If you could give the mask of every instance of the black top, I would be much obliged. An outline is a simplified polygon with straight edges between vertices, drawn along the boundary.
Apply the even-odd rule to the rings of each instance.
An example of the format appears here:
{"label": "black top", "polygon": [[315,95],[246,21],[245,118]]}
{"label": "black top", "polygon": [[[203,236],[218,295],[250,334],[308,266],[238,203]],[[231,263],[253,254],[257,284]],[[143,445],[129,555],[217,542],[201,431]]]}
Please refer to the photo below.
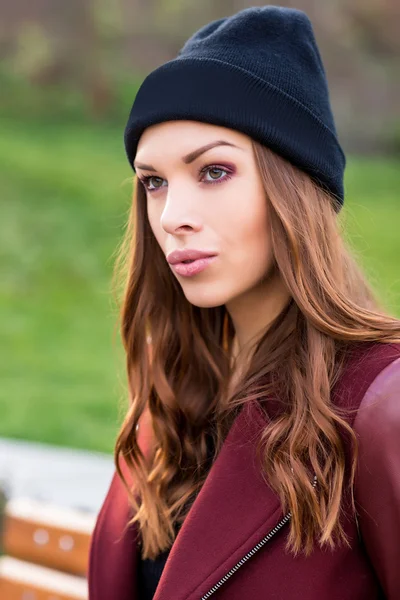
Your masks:
{"label": "black top", "polygon": [[[170,548],[157,556],[155,560],[149,559],[142,559],[140,554],[137,565],[138,597],[142,600],[152,600],[154,596],[155,592],[167,559],[170,552]],[[179,528],[176,524],[175,528],[176,534]]]}
{"label": "black top", "polygon": [[[141,600],[152,600],[153,598],[167,560],[170,550],[170,548],[157,556],[155,560],[149,559],[142,559],[139,551],[137,566],[137,585],[138,597]],[[212,436],[207,436],[208,459],[211,459],[213,448]],[[180,526],[179,524],[175,523],[175,532],[178,533]]]}

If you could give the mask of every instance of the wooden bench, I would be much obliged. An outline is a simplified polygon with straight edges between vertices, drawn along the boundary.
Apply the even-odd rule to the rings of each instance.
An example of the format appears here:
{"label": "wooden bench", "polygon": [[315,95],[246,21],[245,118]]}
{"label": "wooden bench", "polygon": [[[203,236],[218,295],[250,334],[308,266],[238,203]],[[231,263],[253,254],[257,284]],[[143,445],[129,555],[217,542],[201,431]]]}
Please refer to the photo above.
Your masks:
{"label": "wooden bench", "polygon": [[2,542],[3,554],[0,558],[0,600],[87,600],[87,575],[90,540],[96,519],[95,515],[23,498],[10,500],[6,503],[3,518],[3,535]]}

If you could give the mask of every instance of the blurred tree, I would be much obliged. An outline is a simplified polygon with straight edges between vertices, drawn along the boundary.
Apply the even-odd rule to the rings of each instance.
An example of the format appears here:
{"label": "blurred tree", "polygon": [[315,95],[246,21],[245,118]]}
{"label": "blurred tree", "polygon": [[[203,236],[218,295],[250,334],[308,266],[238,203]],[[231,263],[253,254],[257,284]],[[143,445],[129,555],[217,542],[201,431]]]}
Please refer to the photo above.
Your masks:
{"label": "blurred tree", "polygon": [[343,11],[349,17],[349,21],[355,30],[360,46],[364,48],[371,56],[394,57],[398,58],[400,53],[400,4],[398,0],[354,0],[350,2],[343,3]]}
{"label": "blurred tree", "polygon": [[26,64],[24,53],[29,58],[29,49],[26,45],[26,41],[40,38],[38,31],[47,41],[48,48],[45,62],[39,59],[35,65],[31,59],[28,77],[33,84],[44,86],[66,84],[79,88],[87,99],[90,110],[94,116],[101,116],[107,111],[112,99],[110,87],[102,70],[100,56],[101,42],[96,29],[96,11],[95,0],[70,0],[66,3],[62,0],[14,0],[10,3],[4,0],[0,0],[0,5],[3,21],[7,26],[0,29],[0,35],[3,40],[3,50],[7,57],[11,54],[10,47],[19,55],[19,64]]}
{"label": "blurred tree", "polygon": [[[62,85],[82,91],[92,115],[102,117],[113,107],[116,84],[121,81],[130,82],[134,74],[139,79],[160,64],[173,58],[190,35],[209,21],[233,14],[246,7],[264,6],[265,2],[241,0],[120,0],[114,3],[104,0],[0,0],[0,57],[7,66],[38,85]],[[275,0],[275,4],[304,9],[311,18],[329,79],[332,102],[341,138],[347,149],[362,152],[392,149],[393,131],[399,131],[400,116],[398,59],[400,52],[400,0]]]}

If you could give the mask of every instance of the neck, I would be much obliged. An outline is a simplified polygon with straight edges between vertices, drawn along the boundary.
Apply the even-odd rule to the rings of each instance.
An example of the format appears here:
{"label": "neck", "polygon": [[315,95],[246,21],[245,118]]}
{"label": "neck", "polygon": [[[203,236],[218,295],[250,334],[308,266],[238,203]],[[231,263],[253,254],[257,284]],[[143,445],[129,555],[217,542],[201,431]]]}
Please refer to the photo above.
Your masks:
{"label": "neck", "polygon": [[290,295],[280,276],[276,273],[253,288],[230,302],[226,307],[231,317],[235,330],[235,337],[233,349],[233,359],[237,360],[241,364],[245,364],[250,358],[255,344],[262,335],[267,331],[269,326],[285,307],[290,299]]}

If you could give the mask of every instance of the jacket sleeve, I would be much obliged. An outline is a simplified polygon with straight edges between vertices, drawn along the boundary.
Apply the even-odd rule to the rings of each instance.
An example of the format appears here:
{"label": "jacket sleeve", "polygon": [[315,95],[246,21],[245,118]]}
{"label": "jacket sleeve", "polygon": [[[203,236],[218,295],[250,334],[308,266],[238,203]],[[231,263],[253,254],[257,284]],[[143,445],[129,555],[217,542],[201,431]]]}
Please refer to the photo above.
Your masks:
{"label": "jacket sleeve", "polygon": [[359,457],[355,485],[355,498],[360,532],[368,554],[388,600],[400,599],[400,359],[396,359],[377,376],[365,394],[353,425],[359,441]]}

